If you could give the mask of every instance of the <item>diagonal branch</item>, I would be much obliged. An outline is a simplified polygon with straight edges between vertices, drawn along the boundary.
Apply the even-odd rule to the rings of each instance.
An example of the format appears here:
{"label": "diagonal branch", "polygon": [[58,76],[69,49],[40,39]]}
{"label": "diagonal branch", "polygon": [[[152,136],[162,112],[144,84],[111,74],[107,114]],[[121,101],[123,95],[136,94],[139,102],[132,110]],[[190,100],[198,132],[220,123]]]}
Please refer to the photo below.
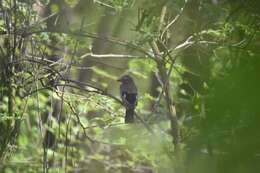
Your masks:
{"label": "diagonal branch", "polygon": [[173,20],[164,28],[160,36],[161,40],[163,39],[164,35],[171,26],[175,24],[178,19],[180,18],[183,13],[185,6],[186,8],[187,1],[188,0],[186,0],[184,4],[179,13],[180,14],[177,14]]}

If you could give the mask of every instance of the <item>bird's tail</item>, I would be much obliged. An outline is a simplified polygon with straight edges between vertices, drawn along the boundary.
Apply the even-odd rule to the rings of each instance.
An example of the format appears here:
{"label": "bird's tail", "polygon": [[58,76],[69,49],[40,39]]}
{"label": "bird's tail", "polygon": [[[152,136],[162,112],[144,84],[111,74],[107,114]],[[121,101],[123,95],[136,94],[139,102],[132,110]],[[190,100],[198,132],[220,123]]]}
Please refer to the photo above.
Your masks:
{"label": "bird's tail", "polygon": [[125,123],[133,123],[134,121],[134,109],[126,109],[125,119]]}

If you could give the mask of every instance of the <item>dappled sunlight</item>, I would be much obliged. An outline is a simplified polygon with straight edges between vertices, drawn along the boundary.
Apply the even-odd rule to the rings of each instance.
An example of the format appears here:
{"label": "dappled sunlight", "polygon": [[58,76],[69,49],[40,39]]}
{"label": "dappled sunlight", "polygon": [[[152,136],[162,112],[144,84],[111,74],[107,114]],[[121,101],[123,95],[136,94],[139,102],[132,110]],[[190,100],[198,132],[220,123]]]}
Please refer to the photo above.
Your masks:
{"label": "dappled sunlight", "polygon": [[190,0],[75,0],[37,0],[33,1],[11,0],[0,1],[0,172],[7,173],[58,173],[210,173],[258,173],[260,169],[259,100],[260,48],[259,11],[260,3],[256,1],[234,1],[212,0],[208,1]]}

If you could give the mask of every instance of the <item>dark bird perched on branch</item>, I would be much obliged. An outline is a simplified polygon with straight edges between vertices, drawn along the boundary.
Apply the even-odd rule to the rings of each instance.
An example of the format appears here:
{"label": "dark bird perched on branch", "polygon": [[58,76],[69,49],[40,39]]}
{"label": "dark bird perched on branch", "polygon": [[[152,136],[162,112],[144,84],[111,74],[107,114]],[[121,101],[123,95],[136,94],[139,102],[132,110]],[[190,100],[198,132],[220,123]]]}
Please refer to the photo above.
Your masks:
{"label": "dark bird perched on branch", "polygon": [[134,121],[134,110],[137,104],[137,88],[135,84],[133,79],[128,75],[125,75],[118,79],[119,82],[121,82],[120,89],[120,95],[123,103],[126,109],[125,118],[125,123],[133,123]]}

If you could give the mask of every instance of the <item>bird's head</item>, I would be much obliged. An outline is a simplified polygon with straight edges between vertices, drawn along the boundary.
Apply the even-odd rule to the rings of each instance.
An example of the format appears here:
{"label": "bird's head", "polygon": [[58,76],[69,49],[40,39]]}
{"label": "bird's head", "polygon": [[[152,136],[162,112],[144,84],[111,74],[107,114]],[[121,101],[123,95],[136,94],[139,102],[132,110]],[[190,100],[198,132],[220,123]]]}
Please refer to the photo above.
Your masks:
{"label": "bird's head", "polygon": [[132,76],[131,78],[129,75],[124,75],[117,80],[118,81],[122,83],[128,83],[133,82]]}

